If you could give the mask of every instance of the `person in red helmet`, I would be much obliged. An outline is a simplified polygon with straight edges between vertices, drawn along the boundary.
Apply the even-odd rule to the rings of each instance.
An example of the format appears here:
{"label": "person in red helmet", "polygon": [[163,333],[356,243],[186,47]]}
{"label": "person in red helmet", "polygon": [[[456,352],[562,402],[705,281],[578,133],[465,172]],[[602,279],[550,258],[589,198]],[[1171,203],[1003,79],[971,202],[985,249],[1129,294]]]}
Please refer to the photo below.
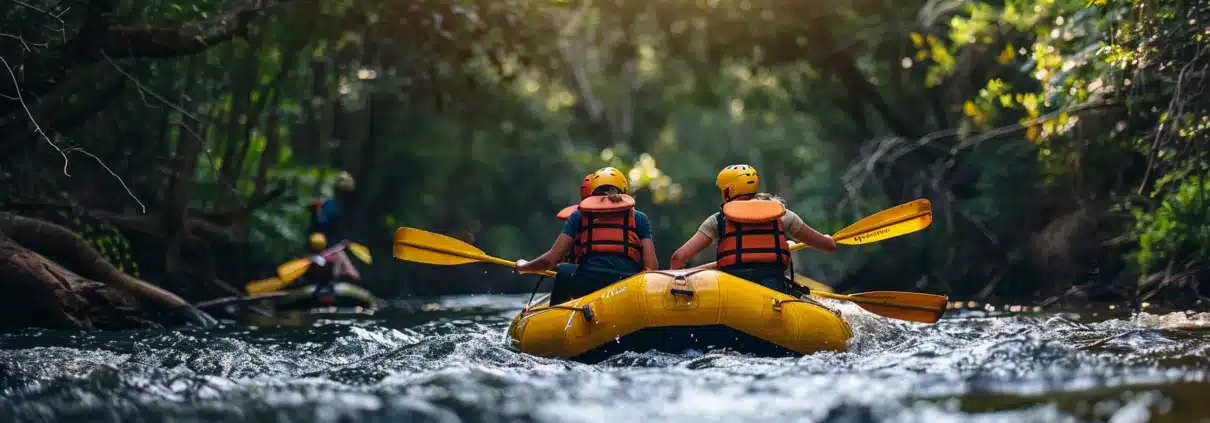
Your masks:
{"label": "person in red helmet", "polygon": [[[591,184],[591,179],[594,174],[589,174],[582,179],[580,187],[580,200],[582,201],[592,195]],[[574,204],[564,208],[557,215],[558,220],[566,221],[572,213],[578,210],[579,204]]]}

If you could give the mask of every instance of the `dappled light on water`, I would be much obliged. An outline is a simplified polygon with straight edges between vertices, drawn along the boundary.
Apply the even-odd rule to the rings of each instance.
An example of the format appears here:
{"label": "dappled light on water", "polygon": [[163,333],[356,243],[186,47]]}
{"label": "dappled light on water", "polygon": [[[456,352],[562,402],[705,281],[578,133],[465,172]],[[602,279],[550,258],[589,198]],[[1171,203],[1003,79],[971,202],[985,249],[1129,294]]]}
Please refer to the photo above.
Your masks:
{"label": "dappled light on water", "polygon": [[1173,313],[1095,320],[1074,313],[955,311],[934,326],[883,319],[850,304],[824,300],[847,316],[856,334],[847,352],[778,359],[739,356],[723,351],[688,351],[684,354],[624,353],[595,365],[534,357],[507,350],[503,334],[509,320],[525,301],[525,296],[467,296],[402,302],[372,315],[332,315],[295,320],[286,325],[231,326],[217,330],[98,332],[26,331],[0,336],[3,399],[0,420],[69,421],[424,421],[428,422],[493,421],[602,422],[635,421],[720,422],[769,421],[1079,421],[1089,419],[1114,422],[1181,421],[1210,412],[1206,402],[1210,342],[1207,316]]}

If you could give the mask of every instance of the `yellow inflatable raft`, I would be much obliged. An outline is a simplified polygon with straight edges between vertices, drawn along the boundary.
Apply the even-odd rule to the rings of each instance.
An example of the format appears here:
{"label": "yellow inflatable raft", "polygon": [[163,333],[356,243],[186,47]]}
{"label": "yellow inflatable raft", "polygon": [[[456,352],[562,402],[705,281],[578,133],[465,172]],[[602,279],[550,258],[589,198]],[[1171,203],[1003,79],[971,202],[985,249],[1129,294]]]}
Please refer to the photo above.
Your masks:
{"label": "yellow inflatable raft", "polygon": [[672,271],[650,271],[624,279],[584,297],[553,306],[549,305],[549,296],[540,299],[516,316],[508,329],[509,348],[532,355],[596,362],[623,351],[642,352],[652,350],[677,353],[693,350],[729,349],[741,353],[762,356],[785,356],[802,355],[820,351],[844,351],[852,334],[850,327],[838,312],[806,298],[796,298],[720,271],[707,269]]}

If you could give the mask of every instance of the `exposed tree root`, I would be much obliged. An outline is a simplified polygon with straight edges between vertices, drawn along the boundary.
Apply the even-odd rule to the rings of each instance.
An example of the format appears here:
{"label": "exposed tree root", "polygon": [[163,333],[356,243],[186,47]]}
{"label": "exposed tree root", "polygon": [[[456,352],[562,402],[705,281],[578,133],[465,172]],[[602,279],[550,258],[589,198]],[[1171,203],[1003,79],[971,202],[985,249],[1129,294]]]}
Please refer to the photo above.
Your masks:
{"label": "exposed tree root", "polygon": [[[8,315],[0,325],[17,327],[30,326],[55,327],[98,327],[105,328],[128,327],[133,323],[143,327],[148,323],[143,318],[161,311],[171,311],[170,315],[152,318],[163,324],[176,324],[183,318],[204,326],[212,325],[215,319],[198,311],[177,295],[122,272],[109,263],[81,237],[64,227],[41,220],[0,212],[0,284],[10,284],[14,289],[1,301],[10,303],[0,314]],[[31,248],[71,264],[77,273],[26,247]]]}

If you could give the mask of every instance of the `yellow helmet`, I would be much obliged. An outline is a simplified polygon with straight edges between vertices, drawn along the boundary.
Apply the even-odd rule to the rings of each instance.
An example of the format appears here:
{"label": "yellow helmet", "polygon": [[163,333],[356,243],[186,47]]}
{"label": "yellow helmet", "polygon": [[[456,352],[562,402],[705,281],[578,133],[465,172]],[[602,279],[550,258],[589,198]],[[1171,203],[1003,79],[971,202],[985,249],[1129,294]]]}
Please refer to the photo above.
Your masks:
{"label": "yellow helmet", "polygon": [[309,246],[317,250],[325,249],[327,245],[326,236],[319,232],[310,234],[309,239]]}
{"label": "yellow helmet", "polygon": [[624,194],[629,193],[628,181],[625,175],[619,170],[613,167],[604,167],[593,173],[589,178],[588,191],[590,194],[594,192],[599,188],[603,186],[611,186],[617,188]]}
{"label": "yellow helmet", "polygon": [[354,191],[355,187],[355,183],[354,179],[350,173],[346,171],[342,171],[335,177],[335,185],[339,190],[346,191]]}
{"label": "yellow helmet", "polygon": [[728,202],[738,196],[757,194],[759,187],[759,177],[756,169],[748,165],[730,165],[721,170],[716,179],[716,186],[719,190],[724,202]]}

